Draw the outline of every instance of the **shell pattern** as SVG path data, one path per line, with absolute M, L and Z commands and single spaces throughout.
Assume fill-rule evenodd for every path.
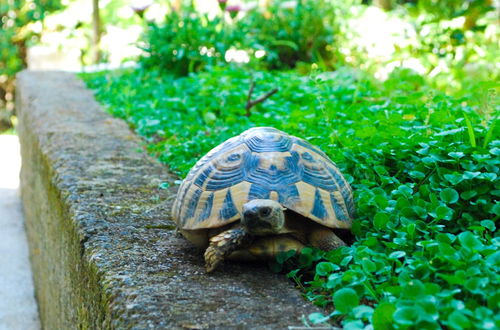
M 189 230 L 219 227 L 239 220 L 243 204 L 254 199 L 274 199 L 287 208 L 330 228 L 350 228 L 354 213 L 354 206 L 351 188 L 335 164 L 320 150 L 306 141 L 270 127 L 257 127 L 248 130 L 237 136 L 230 139 L 213 149 L 196 163 L 180 187 L 173 208 L 173 217 L 181 229 Z

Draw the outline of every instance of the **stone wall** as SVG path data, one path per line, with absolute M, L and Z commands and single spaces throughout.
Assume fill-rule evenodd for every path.
M 177 188 L 166 168 L 147 155 L 141 147 L 141 142 L 124 123 L 103 112 L 83 83 L 70 73 L 24 71 L 18 75 L 17 102 L 22 159 L 21 190 L 36 292 L 42 325 L 47 329 L 82 328 L 170 328 L 282 328 L 301 325 L 300 317 L 317 310 L 305 301 L 285 276 L 272 274 L 263 264 L 227 263 L 211 276 L 204 273 L 202 253 L 176 234 L 174 225 L 170 218 L 170 208 Z M 161 182 L 170 182 L 170 189 L 159 189 Z

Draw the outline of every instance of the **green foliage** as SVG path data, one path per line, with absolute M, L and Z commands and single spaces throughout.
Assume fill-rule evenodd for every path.
M 60 0 L 39 0 L 30 2 L 18 0 L 11 0 L 9 1 L 3 1 L 0 5 L 0 24 L 1 28 L 0 33 L 0 76 L 6 75 L 9 78 L 22 69 L 25 63 L 26 42 L 38 36 L 29 28 L 29 24 L 38 21 L 43 20 L 48 13 L 61 9 L 62 7 Z
M 447 20 L 462 16 L 470 17 L 469 20 L 473 19 L 477 20 L 478 17 L 493 9 L 491 0 L 471 0 L 467 1 L 457 0 L 448 0 L 444 1 L 434 0 L 420 0 L 416 2 L 415 9 L 431 17 L 435 20 Z M 469 23 L 468 22 L 464 29 L 474 28 L 476 21 L 474 24 Z
M 451 1 L 429 0 L 408 1 L 404 0 L 375 1 L 383 8 L 386 3 L 391 10 L 376 14 L 393 21 L 396 26 L 393 33 L 395 42 L 392 49 L 390 42 L 386 54 L 381 54 L 362 39 L 365 31 L 356 29 L 352 31 L 344 29 L 342 34 L 348 34 L 342 40 L 340 45 L 350 65 L 375 73 L 380 77 L 385 77 L 385 69 L 390 68 L 397 63 L 402 66 L 414 68 L 428 77 L 432 77 L 428 83 L 435 88 L 452 92 L 459 90 L 465 91 L 479 86 L 478 81 L 498 81 L 500 77 L 495 65 L 500 54 L 498 46 L 498 36 L 500 32 L 497 13 L 490 0 Z M 359 17 L 370 21 L 374 11 L 372 7 L 364 7 Z M 378 40 L 374 40 L 375 45 L 378 45 Z M 352 9 L 360 10 L 359 6 Z M 375 29 L 379 28 L 373 23 Z
M 304 289 L 306 297 L 319 306 L 336 309 L 326 315 L 316 313 L 309 316 L 311 322 L 338 321 L 347 329 L 363 329 L 372 326 L 376 329 L 435 329 L 444 327 L 452 329 L 484 329 L 500 327 L 500 238 L 497 230 L 500 213 L 500 144 L 497 120 L 498 106 L 488 97 L 495 86 L 491 83 L 478 83 L 467 92 L 451 96 L 429 88 L 423 78 L 408 70 L 397 70 L 383 84 L 361 72 L 345 68 L 335 72 L 302 76 L 292 72 L 248 72 L 242 69 L 226 68 L 180 78 L 142 71 L 86 75 L 85 80 L 110 112 L 128 121 L 133 128 L 146 139 L 148 150 L 182 177 L 198 159 L 214 146 L 252 126 L 272 126 L 307 139 L 324 150 L 339 166 L 354 188 L 358 216 L 353 227 L 357 240 L 353 245 L 328 252 L 307 248 L 297 255 L 293 252 L 280 255 L 272 266 L 275 271 L 286 270 L 289 277 Z M 246 117 L 244 108 L 252 75 L 256 83 L 256 96 L 278 86 L 280 91 L 265 102 L 254 107 L 250 117 Z
M 453 1 L 419 0 L 416 6 L 409 5 L 401 16 L 415 27 L 416 36 L 406 47 L 398 48 L 395 57 L 403 59 L 410 57 L 417 58 L 429 72 L 436 76 L 434 84 L 442 88 L 451 83 L 459 88 L 465 88 L 459 84 L 472 80 L 498 80 L 498 70 L 494 70 L 492 64 L 499 55 L 498 48 L 498 35 L 497 16 L 490 0 Z M 450 75 L 454 81 L 450 81 Z
M 233 17 L 221 10 L 215 17 L 199 13 L 191 5 L 180 10 L 168 12 L 163 23 L 148 22 L 148 28 L 142 40 L 145 55 L 139 60 L 148 68 L 160 68 L 180 76 L 185 76 L 191 72 L 197 72 L 205 68 L 226 63 L 226 52 L 231 49 L 245 51 L 250 61 L 256 65 L 272 69 L 294 68 L 299 62 L 314 63 L 331 68 L 338 59 L 338 49 L 336 37 L 343 25 L 337 21 L 337 17 L 343 17 L 343 23 L 348 13 L 348 7 L 357 1 L 301 1 L 285 3 L 278 1 L 271 1 L 268 7 L 251 9 L 238 16 Z M 265 52 L 257 58 L 254 54 L 259 50 Z
M 335 38 L 338 34 L 339 24 L 336 16 L 342 17 L 345 21 L 347 14 L 347 8 L 353 2 L 329 1 L 325 0 L 311 1 L 300 0 L 295 3 L 291 2 L 284 4 L 280 1 L 272 1 L 269 7 L 264 12 L 252 11 L 238 25 L 244 25 L 252 39 L 252 48 L 265 50 L 266 54 L 263 60 L 270 69 L 294 68 L 298 62 L 319 63 L 326 67 L 332 67 L 337 47 Z
M 316 270 L 307 293 L 308 298 L 323 306 L 333 303 L 336 307 L 334 293 L 351 287 L 362 298 L 365 306 L 376 307 L 371 318 L 364 319 L 362 325 L 371 321 L 376 328 L 385 329 L 389 323 L 395 328 L 438 328 L 444 326 L 454 328 L 453 323 L 465 320 L 472 328 L 488 328 L 487 324 L 498 324 L 499 304 L 496 295 L 500 286 L 498 257 L 500 239 L 496 231 L 498 216 L 499 159 L 495 154 L 500 141 L 496 141 L 483 150 L 470 147 L 466 138 L 448 144 L 436 141 L 421 144 L 415 151 L 403 150 L 406 155 L 397 158 L 384 154 L 384 169 L 374 167 L 381 166 L 379 160 L 368 165 L 365 161 L 362 166 L 373 167 L 375 173 L 370 180 L 365 173 L 362 184 L 356 184 L 358 213 L 361 219 L 356 228 L 359 240 L 351 247 L 322 254 L 321 263 L 329 262 L 340 267 L 327 273 Z M 355 313 L 337 309 L 331 316 L 344 316 L 344 326 L 360 319 Z M 359 180 L 361 173 L 354 172 L 355 182 Z M 309 271 L 314 271 L 312 262 Z M 459 308 L 460 314 L 453 314 Z M 399 153 L 392 148 L 391 153 Z
M 38 0 L 34 1 L 12 0 L 0 2 L 0 105 L 0 131 L 3 128 L 2 121 L 7 122 L 11 121 L 8 117 L 13 108 L 14 80 L 15 74 L 27 66 L 26 57 L 27 47 L 29 42 L 35 40 L 39 35 L 29 28 L 32 23 L 43 20 L 48 13 L 61 9 L 62 7 L 60 0 Z
M 190 7 L 180 12 L 172 11 L 165 17 L 165 22 L 160 25 L 153 22 L 148 23 L 148 28 L 144 40 L 145 44 L 143 48 L 147 54 L 140 59 L 146 68 L 158 68 L 184 77 L 190 72 L 196 72 L 208 65 L 224 62 L 224 55 L 231 42 L 229 34 L 230 30 L 225 25 L 223 18 L 217 17 L 211 19 L 206 15 L 199 14 Z

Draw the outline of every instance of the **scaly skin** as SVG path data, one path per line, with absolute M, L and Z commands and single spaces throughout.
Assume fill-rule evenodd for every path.
M 325 251 L 333 250 L 343 246 L 348 245 L 343 241 L 329 228 L 317 226 L 316 228 L 312 229 L 308 238 L 310 246 L 311 245 Z
M 206 271 L 209 273 L 214 271 L 220 264 L 234 252 L 237 251 L 239 257 L 243 259 L 247 259 L 251 260 L 257 258 L 265 259 L 274 256 L 280 248 L 282 252 L 292 249 L 300 251 L 303 246 L 299 239 L 291 237 L 267 236 L 271 239 L 264 242 L 257 240 L 255 245 L 250 244 L 254 241 L 254 237 L 248 234 L 244 228 L 240 227 L 236 227 L 223 232 L 210 238 L 210 243 L 204 254 Z M 316 228 L 312 228 L 310 233 L 307 238 L 310 245 L 326 251 L 332 250 L 346 245 L 331 229 L 318 226 Z
M 210 238 L 210 243 L 204 254 L 206 271 L 209 273 L 215 270 L 223 261 L 223 260 L 233 252 L 241 248 L 251 242 L 252 238 L 242 227 L 238 227 L 236 228 L 230 229 Z

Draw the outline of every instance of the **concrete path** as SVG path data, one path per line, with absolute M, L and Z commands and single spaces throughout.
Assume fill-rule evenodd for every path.
M 0 330 L 35 330 L 40 329 L 37 307 L 35 302 L 32 276 L 28 258 L 28 248 L 25 234 L 20 201 L 18 193 L 19 181 L 19 172 L 21 163 L 19 151 L 19 144 L 17 136 L 11 135 L 0 135 Z

